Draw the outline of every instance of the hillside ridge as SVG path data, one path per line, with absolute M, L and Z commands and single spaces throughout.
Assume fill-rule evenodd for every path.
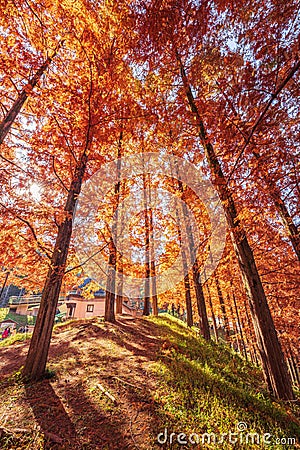
M 269 433 L 274 441 L 268 448 L 300 448 L 296 438 L 300 431 L 300 425 L 297 415 L 299 409 L 296 404 L 274 402 L 265 391 L 261 371 L 247 362 L 226 346 L 204 341 L 177 319 L 165 315 L 158 318 L 136 319 L 120 316 L 116 324 L 107 324 L 96 318 L 66 322 L 55 327 L 52 340 L 47 374 L 49 378 L 33 384 L 23 384 L 19 372 L 25 358 L 29 341 L 17 342 L 10 346 L 0 348 L 0 361 L 2 402 L 0 408 L 1 425 L 0 444 L 1 449 L 89 449 L 110 450 L 170 448 L 233 448 L 228 436 L 223 442 L 219 442 L 222 433 L 235 433 L 242 422 L 250 433 L 257 433 L 261 442 L 248 443 L 246 448 L 264 448 L 263 435 Z M 177 439 L 181 432 L 186 435 L 187 445 L 183 444 Z M 275 439 L 296 439 L 283 445 Z M 245 448 L 245 442 L 236 442 L 234 448 Z M 241 430 L 238 439 L 247 437 Z M 204 445 L 196 440 L 204 437 Z

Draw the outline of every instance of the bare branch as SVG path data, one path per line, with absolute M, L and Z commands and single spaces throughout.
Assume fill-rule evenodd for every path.
M 20 216 L 12 211 L 12 210 L 0 202 L 0 206 L 1 206 L 16 218 L 28 226 L 32 234 L 34 239 L 40 248 L 51 261 L 51 257 L 47 250 L 39 241 L 35 231 L 33 227 L 28 220 L 25 219 Z
M 89 257 L 82 263 L 69 269 L 64 272 L 65 274 L 70 272 L 74 270 L 83 266 L 84 265 L 91 259 L 98 254 L 108 246 L 108 243 L 107 243 L 99 250 L 93 254 Z
M 65 132 L 64 132 L 59 123 L 55 115 L 51 116 L 53 117 L 57 125 L 65 140 L 68 148 L 76 163 L 78 162 L 75 154 L 73 150 L 71 145 L 70 144 Z
M 69 191 L 69 190 L 64 183 L 58 174 L 55 168 L 55 158 L 53 154 L 52 157 L 52 164 L 54 173 L 57 178 L 63 187 L 68 193 Z
M 227 183 L 229 182 L 246 148 L 251 141 L 254 134 L 263 120 L 266 114 L 273 102 L 278 96 L 279 94 L 297 71 L 299 70 L 300 66 L 300 59 L 292 68 L 276 90 L 271 96 L 269 100 L 260 114 L 246 139 L 244 144 L 236 160 L 233 168 L 228 178 Z

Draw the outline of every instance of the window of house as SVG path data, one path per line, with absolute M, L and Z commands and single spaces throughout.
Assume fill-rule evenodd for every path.
M 94 305 L 87 305 L 87 310 L 85 311 L 89 312 L 93 312 L 94 310 Z

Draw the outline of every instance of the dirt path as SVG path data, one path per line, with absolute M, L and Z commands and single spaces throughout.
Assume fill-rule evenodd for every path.
M 31 385 L 25 386 L 18 381 L 12 385 L 8 377 L 24 363 L 29 343 L 18 343 L 7 348 L 0 348 L 0 369 L 3 398 L 0 410 L 1 426 L 13 432 L 16 446 L 3 448 L 27 448 L 31 450 L 40 448 L 59 449 L 112 449 L 116 450 L 129 449 L 152 450 L 156 429 L 155 401 L 153 396 L 156 380 L 151 370 L 162 343 L 153 324 L 145 320 L 121 317 L 116 325 L 104 324 L 95 319 L 87 321 L 77 321 L 70 325 L 63 325 L 55 330 L 50 351 L 49 368 L 55 372 L 56 377 Z M 111 398 L 102 392 L 102 387 L 110 394 Z M 44 438 L 46 443 L 40 446 Z

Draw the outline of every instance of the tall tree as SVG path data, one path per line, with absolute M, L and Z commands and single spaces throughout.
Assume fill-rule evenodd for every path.
M 158 302 L 157 291 L 156 276 L 155 251 L 154 228 L 154 223 L 152 203 L 151 186 L 151 178 L 149 173 L 148 175 L 149 197 L 149 205 L 150 203 L 149 213 L 150 241 L 150 265 L 151 287 L 151 292 L 152 312 L 154 316 L 158 316 Z
M 178 96 L 184 98 L 189 106 L 205 155 L 210 171 L 213 184 L 222 202 L 248 297 L 257 340 L 267 382 L 271 385 L 273 394 L 280 398 L 291 399 L 293 395 L 291 384 L 281 347 L 255 260 L 247 235 L 238 216 L 236 203 L 228 184 L 228 180 L 222 167 L 211 139 L 211 129 L 205 125 L 204 118 L 209 112 L 205 106 L 205 94 L 199 91 L 195 85 L 200 78 L 196 71 L 198 55 L 194 57 L 195 48 L 204 55 L 207 48 L 201 49 L 204 42 L 209 49 L 209 42 L 205 42 L 205 35 L 210 18 L 213 13 L 209 11 L 207 5 L 196 11 L 191 2 L 180 2 L 175 5 L 171 2 L 166 5 L 151 5 L 148 11 L 147 31 L 151 39 L 152 47 L 158 52 L 158 46 L 168 50 L 168 63 L 177 61 L 178 67 L 183 89 L 178 92 Z M 266 101 L 262 112 L 258 118 L 259 123 L 263 118 L 274 100 Z M 184 59 L 189 67 L 193 79 L 197 81 L 192 84 L 187 74 Z M 255 123 L 249 133 L 249 142 L 258 125 Z M 197 90 L 201 100 L 196 102 L 195 95 Z M 160 71 L 166 74 L 166 66 Z M 153 63 L 160 64 L 159 58 Z M 201 79 L 199 84 L 204 85 Z M 190 15 L 193 10 L 195 15 Z M 215 50 L 219 55 L 219 49 Z M 152 21 L 150 30 L 150 19 Z
M 205 127 L 195 102 L 190 85 L 188 81 L 184 67 L 177 52 L 177 59 L 179 63 L 182 79 L 186 92 L 187 99 L 191 109 L 195 117 L 199 131 L 199 136 L 203 145 L 213 178 L 213 183 L 222 201 L 228 224 L 232 237 L 239 264 L 250 304 L 250 308 L 257 338 L 262 362 L 266 379 L 273 392 L 277 397 L 281 398 L 290 399 L 294 398 L 290 379 L 282 350 L 270 311 L 263 287 L 256 265 L 253 254 L 246 235 L 241 226 L 235 204 L 223 172 L 212 145 L 209 141 Z
M 91 11 L 91 18 L 86 10 L 86 27 L 90 27 L 89 33 L 83 33 L 82 37 L 78 40 L 75 29 L 68 43 L 73 53 L 71 65 L 74 69 L 79 59 L 82 64 L 82 71 L 74 77 L 74 71 L 72 74 L 73 80 L 69 79 L 70 86 L 63 92 L 66 84 L 62 83 L 63 96 L 58 98 L 61 102 L 61 108 L 68 114 L 66 122 L 72 131 L 72 135 L 68 136 L 55 116 L 50 118 L 55 122 L 64 139 L 64 145 L 68 149 L 72 163 L 73 172 L 66 202 L 60 221 L 50 265 L 43 292 L 37 320 L 23 372 L 24 376 L 31 379 L 38 379 L 44 374 L 46 364 L 58 298 L 66 266 L 67 257 L 71 238 L 74 213 L 76 204 L 86 172 L 88 159 L 100 160 L 98 151 L 105 138 L 101 134 L 99 125 L 103 120 L 103 110 L 107 110 L 107 106 L 103 101 L 101 89 L 105 89 L 107 98 L 118 100 L 118 92 L 111 92 L 111 83 L 115 82 L 114 77 L 116 67 L 121 68 L 122 64 L 122 59 L 115 60 L 115 41 L 111 39 L 111 33 L 116 30 L 107 30 L 105 47 L 103 37 L 97 56 L 95 46 L 100 44 L 98 32 L 101 24 Z M 99 75 L 99 63 L 107 61 L 101 77 Z M 75 12 L 71 8 L 69 12 L 71 23 Z M 113 12 L 108 8 L 106 12 L 107 17 Z M 75 104 L 78 109 L 78 114 L 74 116 Z M 105 87 L 99 84 L 106 78 Z M 93 140 L 97 140 L 99 146 L 95 147 Z M 107 22 L 103 14 L 102 25 Z M 117 27 L 121 26 L 121 22 L 115 21 Z M 43 124 L 43 131 L 47 130 L 47 125 Z M 114 260 L 109 260 L 110 265 L 114 265 Z M 98 28 L 94 27 L 96 20 Z M 105 59 L 106 55 L 109 59 Z
M 43 75 L 49 67 L 52 61 L 63 44 L 62 40 L 58 45 L 54 51 L 44 62 L 41 66 L 36 72 L 33 77 L 30 78 L 25 86 L 13 104 L 9 111 L 3 119 L 0 124 L 0 146 L 4 140 L 6 136 L 9 132 L 17 116 L 20 112 L 29 95 Z
M 145 266 L 144 289 L 144 300 L 143 315 L 148 316 L 150 313 L 150 282 L 151 272 L 150 249 L 150 231 L 149 210 L 148 201 L 149 201 L 147 193 L 148 189 L 148 186 L 146 173 L 143 173 L 142 177 L 143 179 L 143 196 L 144 218 L 145 242 Z

